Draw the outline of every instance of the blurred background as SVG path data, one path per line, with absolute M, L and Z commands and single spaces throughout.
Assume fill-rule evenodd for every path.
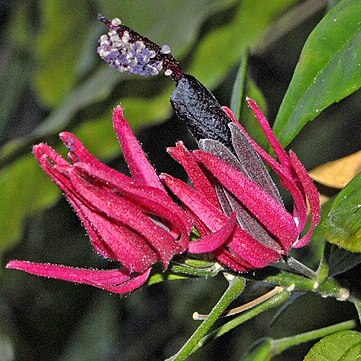
M 0 361 L 37 360 L 61 361 L 146 360 L 162 360 L 176 352 L 199 324 L 191 318 L 193 311 L 208 312 L 226 289 L 224 277 L 166 282 L 142 289 L 126 297 L 110 294 L 101 290 L 33 276 L 4 269 L 6 262 L 13 258 L 88 267 L 109 267 L 108 263 L 94 252 L 79 221 L 57 189 L 42 172 L 31 154 L 31 145 L 43 140 L 65 154 L 56 134 L 64 130 L 74 132 L 96 156 L 120 171 L 127 172 L 111 123 L 111 111 L 119 102 L 125 107 L 125 114 L 158 172 L 164 171 L 184 178 L 184 174 L 164 150 L 181 138 L 191 148 L 194 144 L 184 125 L 174 116 L 168 99 L 175 86 L 169 78 L 162 76 L 143 78 L 121 74 L 108 68 L 96 54 L 97 38 L 107 30 L 96 19 L 99 12 L 109 18 L 118 17 L 127 25 L 161 45 L 168 44 L 187 72 L 195 76 L 215 93 L 221 104 L 229 105 L 234 80 L 242 54 L 249 48 L 247 95 L 255 97 L 272 122 L 276 115 L 307 37 L 327 11 L 336 1 L 256 0 L 117 0 L 1 0 L 0 5 L 0 247 L 1 257 L 0 282 Z M 281 337 L 328 325 L 355 317 L 352 306 L 312 295 L 299 298 L 275 323 L 269 323 L 275 312 L 269 312 L 233 331 L 192 356 L 192 360 L 241 360 L 243 354 L 258 338 L 266 336 Z M 329 108 L 307 126 L 291 145 L 308 169 L 357 151 L 360 145 L 360 131 L 361 95 L 357 92 Z M 302 360 L 312 344 L 306 344 L 281 355 L 276 360 Z M 249 301 L 260 291 L 250 283 L 247 294 L 239 302 Z M 309 247 L 305 257 L 318 249 L 317 245 Z

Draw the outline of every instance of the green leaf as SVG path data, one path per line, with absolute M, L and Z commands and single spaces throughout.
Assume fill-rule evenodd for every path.
M 41 2 L 42 9 L 42 15 L 41 20 L 42 24 L 41 31 L 35 43 L 35 55 L 38 68 L 34 74 L 34 81 L 35 87 L 40 98 L 46 106 L 53 107 L 59 104 L 74 85 L 76 80 L 75 75 L 76 66 L 81 49 L 79 45 L 84 41 L 88 32 L 89 19 L 88 12 L 88 5 L 86 0 L 80 0 L 75 2 L 70 0 L 46 0 Z
M 233 86 L 230 103 L 230 108 L 237 119 L 240 119 L 241 115 L 241 105 L 244 99 L 244 93 L 246 84 L 248 59 L 248 54 L 244 53 L 241 58 L 241 62 L 236 75 Z
M 354 331 L 341 331 L 329 336 L 324 338 L 313 346 L 304 359 L 304 361 L 354 361 L 358 359 L 361 353 L 361 333 Z
M 352 252 L 361 252 L 361 172 L 337 195 L 333 202 L 327 217 L 323 219 L 319 227 L 321 227 L 321 232 L 327 241 L 340 247 Z
M 361 254 L 357 253 L 353 253 L 346 250 L 338 247 L 334 245 L 326 244 L 329 248 L 328 262 L 329 268 L 329 276 L 333 277 L 334 276 L 341 274 L 349 270 L 357 265 L 361 263 Z
M 0 206 L 0 254 L 15 241 L 20 237 L 24 218 L 28 215 L 41 209 L 51 204 L 58 198 L 60 193 L 55 185 L 51 182 L 38 165 L 35 159 L 29 154 L 7 168 L 3 169 L 0 175 Z
M 274 126 L 274 130 L 283 146 L 287 146 L 307 123 L 317 117 L 321 111 L 359 89 L 361 85 L 361 8 L 359 0 L 343 0 L 329 11 L 313 31 L 305 44 L 291 82 L 279 110 Z
M 276 0 L 267 2 L 258 0 L 243 0 L 238 8 L 233 20 L 226 25 L 207 34 L 199 45 L 194 54 L 194 61 L 188 72 L 196 77 L 209 88 L 214 88 L 226 74 L 232 66 L 235 66 L 240 59 L 243 53 L 250 47 L 255 44 L 269 24 L 287 8 L 296 1 L 290 0 Z
M 272 339 L 270 338 L 263 338 L 253 345 L 251 350 L 242 358 L 242 361 L 271 361 L 272 357 Z

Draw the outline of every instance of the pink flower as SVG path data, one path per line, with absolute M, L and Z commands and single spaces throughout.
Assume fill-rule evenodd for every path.
M 61 139 L 68 149 L 71 162 L 67 161 L 46 144 L 34 145 L 34 154 L 43 169 L 63 192 L 81 220 L 88 233 L 92 245 L 103 257 L 119 262 L 122 266 L 116 269 L 105 270 L 74 268 L 61 265 L 46 264 L 15 260 L 8 262 L 7 268 L 17 269 L 36 275 L 90 285 L 117 293 L 128 293 L 145 283 L 154 264 L 160 261 L 166 269 L 173 256 L 182 253 L 187 249 L 191 225 L 188 217 L 180 207 L 175 204 L 167 193 L 123 116 L 122 108 L 118 106 L 114 111 L 113 118 L 115 129 L 122 147 L 123 153 L 133 177 L 129 177 L 106 166 L 89 153 L 79 140 L 73 134 L 65 132 L 60 134 Z
M 273 158 L 252 140 L 228 108 L 222 108 L 231 120 L 228 124 L 232 144 L 230 148 L 215 139 L 203 139 L 199 141 L 200 150 L 189 152 L 180 141 L 175 147 L 167 149 L 171 156 L 183 166 L 193 184 L 193 187 L 164 173 L 161 177 L 170 190 L 176 195 L 192 218 L 201 235 L 201 239 L 189 243 L 189 252 L 194 253 L 212 252 L 219 262 L 236 271 L 244 271 L 264 267 L 280 259 L 282 255 L 288 254 L 291 249 L 305 246 L 310 240 L 314 229 L 320 219 L 320 207 L 318 193 L 301 162 L 292 151 L 287 154 L 273 133 L 266 119 L 254 101 L 247 99 L 278 159 Z M 288 212 L 272 179 L 267 171 L 262 158 L 279 178 L 282 185 L 292 196 L 294 204 L 292 213 Z M 308 231 L 302 236 L 307 220 L 307 202 L 310 209 L 311 220 Z

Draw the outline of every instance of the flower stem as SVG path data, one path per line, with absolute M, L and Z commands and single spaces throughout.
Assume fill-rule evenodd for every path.
M 271 341 L 272 347 L 272 355 L 275 356 L 281 353 L 287 349 L 294 346 L 317 339 L 321 338 L 333 333 L 344 330 L 348 330 L 356 327 L 357 325 L 355 320 L 350 320 L 338 324 L 303 333 L 298 335 L 283 338 L 281 339 Z
M 284 287 L 277 286 L 265 294 L 247 303 L 232 309 L 224 312 L 220 317 L 231 317 L 248 310 L 262 303 L 271 298 L 275 295 L 284 291 Z M 195 313 L 193 317 L 196 320 L 203 320 L 207 318 L 209 316 L 206 314 L 201 314 Z
M 169 268 L 171 272 L 182 274 L 189 276 L 202 277 L 213 277 L 217 275 L 221 268 L 218 267 L 214 265 L 210 266 L 212 267 L 202 268 L 197 268 L 185 265 L 177 264 L 173 263 Z
M 178 352 L 178 353 L 168 359 L 168 361 L 179 361 L 184 360 L 192 353 L 195 348 L 199 348 L 198 344 L 217 320 L 224 311 L 230 304 L 234 300 L 243 292 L 246 283 L 245 279 L 241 277 L 237 277 L 229 275 L 230 277 L 227 278 L 229 283 L 228 288 L 209 314 L 207 319 L 203 321 L 201 325 L 197 329 L 184 345 Z
M 271 298 L 257 306 L 253 308 L 247 312 L 243 313 L 237 317 L 223 325 L 206 336 L 201 339 L 196 346 L 192 351 L 193 354 L 194 352 L 208 343 L 232 330 L 240 325 L 262 313 L 272 308 L 277 307 L 285 302 L 289 297 L 290 293 L 286 290 L 282 292 L 277 294 Z

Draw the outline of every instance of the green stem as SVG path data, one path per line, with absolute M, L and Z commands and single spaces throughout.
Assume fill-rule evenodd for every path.
M 263 281 L 277 285 L 282 286 L 286 288 L 290 291 L 298 291 L 315 292 L 325 297 L 333 297 L 341 301 L 349 300 L 350 292 L 348 289 L 342 287 L 335 279 L 329 278 L 323 281 L 315 280 L 310 279 L 300 275 L 295 274 L 285 271 L 280 271 L 278 274 L 266 277 Z
M 300 275 L 285 271 L 281 270 L 278 274 L 269 276 L 263 279 L 263 281 L 288 288 L 292 288 L 296 291 L 314 291 L 316 285 L 317 287 L 317 281 L 313 280 Z
M 340 286 L 340 285 L 337 281 L 332 278 L 329 278 L 319 284 L 319 285 L 316 289 L 315 287 L 315 292 L 319 293 L 320 294 L 324 297 L 333 297 L 340 301 L 344 301 L 348 300 L 350 296 L 350 292 L 349 289 Z
M 206 334 L 220 316 L 230 304 L 234 300 L 242 293 L 245 287 L 246 282 L 244 278 L 231 276 L 228 280 L 229 281 L 229 285 L 227 289 L 221 298 L 209 314 L 207 319 L 202 322 L 201 324 L 193 334 L 179 351 L 177 354 L 168 359 L 168 361 L 181 361 L 186 359 L 192 352 L 197 346 L 199 342 Z
M 202 347 L 206 344 L 223 335 L 256 316 L 272 308 L 274 308 L 284 303 L 289 297 L 290 293 L 285 290 L 259 305 L 231 320 L 206 336 L 201 339 L 198 343 L 194 349 L 193 347 L 192 353 Z
M 357 325 L 354 320 L 350 320 L 338 324 L 303 333 L 298 335 L 293 336 L 271 341 L 272 349 L 272 355 L 275 356 L 282 353 L 282 352 L 291 347 L 296 346 L 302 343 L 308 342 L 313 340 L 321 338 L 333 333 L 344 330 L 348 330 L 356 327 Z
M 190 276 L 207 277 L 213 277 L 217 275 L 220 269 L 214 266 L 206 268 L 198 268 L 182 265 L 175 264 L 171 264 L 169 268 L 169 270 L 173 272 Z
M 329 267 L 325 253 L 324 254 L 319 264 L 318 268 L 316 272 L 318 281 L 321 282 L 325 281 L 329 275 Z M 326 252 L 326 251 L 327 250 L 323 251 Z

